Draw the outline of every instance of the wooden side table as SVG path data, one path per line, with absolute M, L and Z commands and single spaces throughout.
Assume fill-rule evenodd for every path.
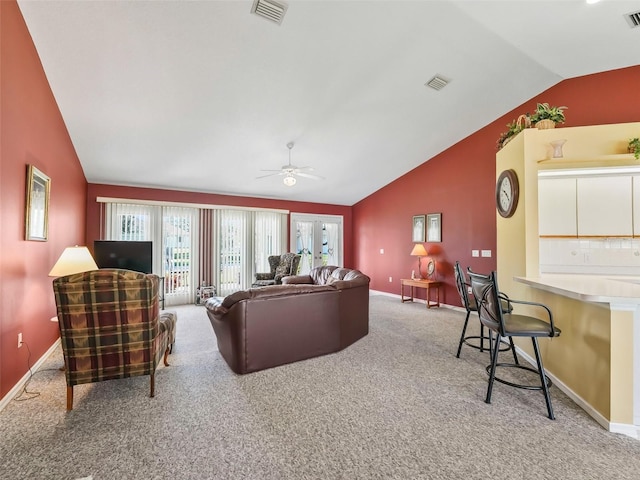
M 401 300 L 403 303 L 407 301 L 414 302 L 414 288 L 419 288 L 426 289 L 426 307 L 428 308 L 440 306 L 439 298 L 439 294 L 441 283 L 440 281 L 421 279 L 401 279 Z M 410 287 L 410 297 L 405 297 L 404 290 L 405 286 Z M 430 293 L 431 288 L 435 288 L 435 301 L 432 301 Z

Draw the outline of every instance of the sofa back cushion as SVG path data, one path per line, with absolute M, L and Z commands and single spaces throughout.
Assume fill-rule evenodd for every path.
M 370 281 L 369 277 L 358 270 L 333 266 L 323 266 L 314 268 L 310 271 L 309 276 L 313 279 L 314 283 L 321 285 L 331 285 L 336 288 L 339 289 L 351 288 L 359 286 L 368 285 Z
M 241 301 L 257 298 L 275 297 L 308 293 L 313 293 L 323 291 L 334 291 L 337 289 L 330 285 L 311 285 L 305 284 L 295 285 L 277 285 L 260 288 L 255 288 L 247 290 L 239 291 L 227 296 L 221 302 L 216 299 L 209 299 L 206 304 L 211 311 L 220 314 L 226 313 L 232 306 Z

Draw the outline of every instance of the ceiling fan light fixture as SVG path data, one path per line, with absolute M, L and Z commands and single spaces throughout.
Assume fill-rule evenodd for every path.
M 291 174 L 287 174 L 283 179 L 283 183 L 287 186 L 290 187 L 294 186 L 297 182 L 296 178 Z

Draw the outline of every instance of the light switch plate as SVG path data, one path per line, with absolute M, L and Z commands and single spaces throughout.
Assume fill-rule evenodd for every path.
M 484 257 L 491 257 L 491 250 L 482 250 L 481 252 L 481 256 Z

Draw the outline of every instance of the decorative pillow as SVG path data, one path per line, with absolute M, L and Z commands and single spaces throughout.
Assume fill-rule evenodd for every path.
M 285 276 L 289 274 L 289 267 L 284 265 L 283 265 L 276 267 L 276 274 L 275 272 L 276 277 L 281 277 Z

